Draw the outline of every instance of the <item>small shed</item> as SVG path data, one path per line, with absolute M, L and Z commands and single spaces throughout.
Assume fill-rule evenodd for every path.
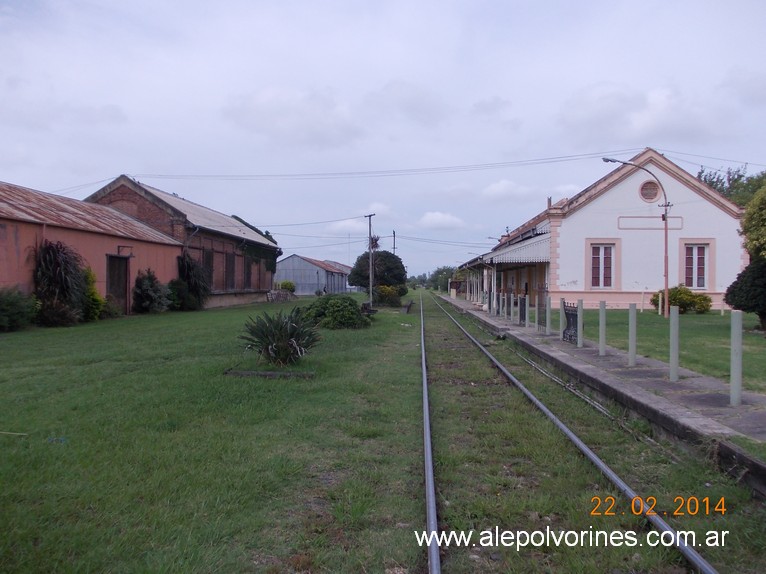
M 325 260 L 318 260 L 299 255 L 293 254 L 277 262 L 277 270 L 274 283 L 280 283 L 284 281 L 292 281 L 296 288 L 295 295 L 312 295 L 316 293 L 344 293 L 348 290 L 347 281 L 351 268 L 342 264 Z

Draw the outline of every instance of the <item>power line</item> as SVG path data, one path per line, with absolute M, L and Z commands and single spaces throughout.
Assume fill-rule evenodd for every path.
M 251 174 L 136 174 L 130 177 L 139 178 L 178 180 L 218 181 L 256 181 L 279 180 L 309 180 L 396 177 L 500 169 L 504 168 L 557 163 L 602 157 L 606 155 L 615 155 L 640 151 L 644 148 L 631 148 L 629 149 L 605 151 L 500 162 L 398 169 L 382 170 L 326 172 L 299 173 Z
M 738 163 L 741 165 L 751 165 L 759 167 L 766 167 L 766 164 L 761 164 L 752 162 L 742 161 L 730 159 L 720 158 L 702 155 L 676 151 L 670 150 L 658 149 L 658 151 L 666 153 L 682 155 L 692 157 L 696 157 L 704 159 L 727 162 L 728 163 Z

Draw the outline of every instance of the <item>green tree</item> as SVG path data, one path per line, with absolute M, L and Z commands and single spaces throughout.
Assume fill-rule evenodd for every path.
M 721 170 L 716 170 L 708 171 L 701 167 L 697 175 L 699 180 L 716 190 L 724 196 L 742 207 L 746 206 L 754 196 L 759 189 L 766 185 L 766 171 L 750 176 L 747 175 L 747 170 L 746 165 L 735 169 L 728 168 L 725 173 Z
M 741 222 L 741 234 L 745 237 L 744 246 L 752 258 L 766 258 L 766 185 L 763 185 L 755 194 L 748 204 Z
M 427 286 L 432 289 L 438 289 L 446 292 L 448 288 L 449 279 L 455 275 L 456 271 L 456 267 L 446 266 L 441 266 L 432 272 L 428 280 Z
M 381 285 L 398 287 L 406 284 L 406 270 L 402 261 L 398 256 L 388 251 L 373 251 L 374 283 L 373 287 Z M 369 250 L 358 257 L 349 275 L 348 281 L 350 285 L 362 287 L 369 292 Z
M 761 330 L 766 330 L 766 257 L 754 258 L 747 267 L 742 271 L 728 288 L 725 294 L 725 302 L 734 308 L 742 311 L 755 313 L 759 318 Z

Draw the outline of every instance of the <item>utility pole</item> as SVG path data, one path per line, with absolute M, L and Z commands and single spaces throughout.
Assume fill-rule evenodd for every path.
M 395 256 L 396 252 L 396 237 L 395 230 L 393 230 L 393 253 Z
M 368 220 L 368 239 L 369 261 L 369 302 L 370 308 L 372 308 L 373 300 L 373 281 L 374 277 L 373 268 L 373 255 L 372 242 L 371 223 L 371 219 L 375 214 L 364 215 Z

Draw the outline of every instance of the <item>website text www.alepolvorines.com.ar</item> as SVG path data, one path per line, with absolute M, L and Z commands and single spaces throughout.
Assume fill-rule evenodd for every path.
M 590 528 L 586 530 L 560 530 L 547 527 L 543 530 L 521 531 L 502 530 L 496 527 L 492 529 L 477 531 L 442 531 L 436 532 L 414 531 L 417 544 L 421 546 L 428 546 L 435 542 L 440 548 L 455 547 L 514 547 L 517 551 L 529 547 L 577 546 L 584 547 L 603 547 L 616 546 L 639 547 L 645 546 L 654 547 L 671 547 L 679 544 L 691 547 L 724 547 L 729 530 L 720 531 L 714 530 L 699 534 L 694 531 L 637 532 L 630 530 L 617 530 L 609 531 Z

